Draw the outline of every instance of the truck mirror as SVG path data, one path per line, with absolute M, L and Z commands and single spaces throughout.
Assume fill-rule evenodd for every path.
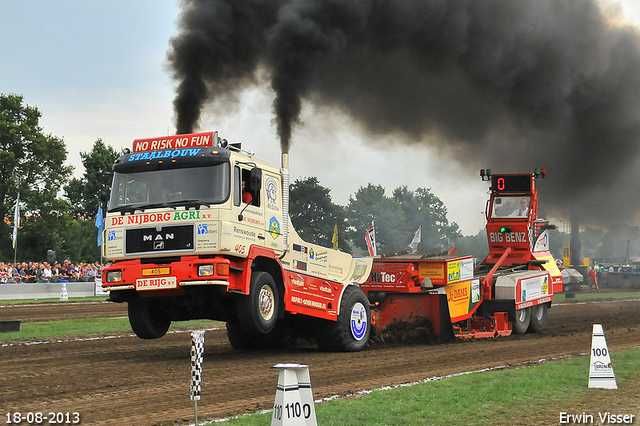
M 262 171 L 259 167 L 255 167 L 250 171 L 249 184 L 250 190 L 254 193 L 256 193 L 261 190 L 262 178 Z

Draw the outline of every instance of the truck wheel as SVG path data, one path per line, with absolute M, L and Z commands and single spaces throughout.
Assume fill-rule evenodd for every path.
M 256 335 L 248 333 L 245 331 L 237 320 L 230 320 L 226 322 L 226 326 L 228 339 L 232 347 L 237 350 L 256 349 L 257 347 L 257 340 Z
M 169 328 L 171 321 L 161 310 L 156 301 L 145 299 L 128 302 L 128 313 L 130 324 L 134 332 L 139 338 L 146 339 L 154 339 L 159 338 L 165 335 Z
M 278 317 L 279 303 L 278 290 L 272 277 L 269 273 L 261 271 L 257 271 L 252 274 L 251 281 L 250 294 L 239 299 L 237 306 L 237 314 L 241 327 L 248 332 L 258 332 L 262 334 L 267 334 L 274 328 Z
M 226 324 L 228 338 L 232 347 L 237 350 L 251 350 L 258 349 L 262 350 L 281 349 L 287 347 L 289 343 L 284 325 L 278 322 L 272 331 L 266 334 L 251 333 L 244 330 L 237 319 L 230 319 Z
M 524 334 L 529 327 L 531 316 L 531 312 L 529 308 L 524 308 L 526 309 L 516 310 L 515 315 L 515 320 L 513 326 L 513 331 L 517 334 Z
M 368 299 L 360 288 L 354 285 L 348 285 L 343 294 L 340 310 L 337 321 L 322 320 L 318 327 L 316 335 L 316 339 L 318 346 L 321 350 L 328 351 L 353 352 L 362 350 L 367 346 L 371 330 L 371 313 Z
M 530 308 L 531 310 L 529 332 L 537 333 L 543 330 L 546 324 L 548 315 L 548 304 L 541 304 Z

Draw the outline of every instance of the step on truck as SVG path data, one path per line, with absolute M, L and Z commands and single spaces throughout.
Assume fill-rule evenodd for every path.
M 556 228 L 546 220 L 538 218 L 538 194 L 535 184 L 537 179 L 544 178 L 546 171 L 541 169 L 529 174 L 492 175 L 490 170 L 480 170 L 481 179 L 490 182 L 490 198 L 486 204 L 487 235 L 490 252 L 478 266 L 472 256 L 458 256 L 448 253 L 436 255 L 408 254 L 375 258 L 370 277 L 360 286 L 372 304 L 374 331 L 379 333 L 398 323 L 418 323 L 428 319 L 433 334 L 443 341 L 450 341 L 456 338 L 505 336 L 512 333 L 539 332 L 544 328 L 554 293 L 562 291 L 562 276 L 549 250 L 549 230 Z
M 155 339 L 165 335 L 172 321 L 208 319 L 226 322 L 228 338 L 234 348 L 253 348 L 282 344 L 293 328 L 298 335 L 315 338 L 321 350 L 356 351 L 366 347 L 371 331 L 371 312 L 368 299 L 359 286 L 369 277 L 373 258 L 361 258 L 303 241 L 289 222 L 288 210 L 289 184 L 288 154 L 282 154 L 282 168 L 275 168 L 255 158 L 253 153 L 219 138 L 217 131 L 134 140 L 133 150 L 126 149 L 113 165 L 114 176 L 109 194 L 105 194 L 106 211 L 102 251 L 110 265 L 103 270 L 103 287 L 112 302 L 127 302 L 130 325 L 137 336 L 144 339 Z

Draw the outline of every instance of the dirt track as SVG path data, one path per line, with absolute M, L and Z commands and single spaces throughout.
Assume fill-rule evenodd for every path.
M 627 301 L 556 305 L 550 311 L 549 321 L 543 333 L 447 344 L 394 347 L 377 344 L 360 353 L 322 353 L 312 346 L 283 351 L 259 352 L 237 352 L 229 346 L 224 329 L 206 331 L 202 400 L 198 403 L 200 421 L 272 408 L 278 372 L 270 368 L 277 363 L 290 362 L 309 364 L 314 395 L 316 399 L 459 372 L 585 353 L 590 349 L 592 323 L 603 323 L 610 350 L 640 346 L 640 300 Z M 176 332 L 154 341 L 144 341 L 130 334 L 103 336 L 97 339 L 71 338 L 33 343 L 20 341 L 0 344 L 0 419 L 6 419 L 7 411 L 80 412 L 83 425 L 168 425 L 193 423 L 193 404 L 189 398 L 190 362 L 190 333 Z M 17 307 L 7 304 L 0 305 L 0 319 L 20 318 L 25 322 L 69 318 L 126 316 L 126 305 L 103 303 L 51 303 Z

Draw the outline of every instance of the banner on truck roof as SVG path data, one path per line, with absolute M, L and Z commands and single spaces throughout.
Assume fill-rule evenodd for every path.
M 165 150 L 185 148 L 204 147 L 214 145 L 215 132 L 205 132 L 203 133 L 185 134 L 142 139 L 136 139 L 133 143 L 133 152 L 135 153 L 160 150 Z

